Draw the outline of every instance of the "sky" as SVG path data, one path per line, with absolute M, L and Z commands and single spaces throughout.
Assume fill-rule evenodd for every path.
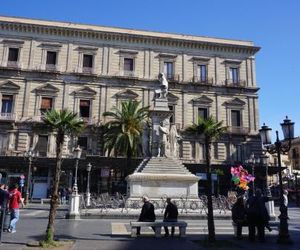
M 262 49 L 256 54 L 257 83 L 260 88 L 259 95 L 260 124 L 264 123 L 273 129 L 273 136 L 276 129 L 281 131 L 280 124 L 287 114 L 295 124 L 295 135 L 300 137 L 300 79 L 296 72 L 300 70 L 300 0 L 294 0 L 125 0 L 25 0 L 1 0 L 0 15 L 26 17 L 50 20 L 65 21 L 90 24 L 176 33 L 244 40 L 251 40 Z

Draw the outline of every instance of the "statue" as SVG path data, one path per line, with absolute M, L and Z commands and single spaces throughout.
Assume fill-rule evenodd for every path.
M 143 156 L 145 157 L 149 157 L 150 155 L 149 145 L 150 137 L 150 132 L 149 125 L 148 123 L 144 123 L 143 130 L 142 138 L 142 142 Z
M 160 87 L 160 89 L 155 90 L 155 96 L 158 98 L 167 98 L 168 90 L 168 82 L 164 74 L 165 73 L 159 73 L 159 80 L 161 84 Z
M 181 137 L 177 132 L 176 125 L 174 124 L 172 124 L 170 130 L 169 138 L 170 148 L 170 153 L 171 157 L 178 158 L 179 154 L 179 152 L 178 148 L 179 148 L 178 144 L 178 140 L 182 139 L 181 138 Z
M 168 127 L 165 127 L 163 122 L 161 122 L 159 126 L 159 138 L 158 153 L 157 157 L 166 156 L 166 158 L 169 154 L 169 140 L 168 142 L 169 131 Z

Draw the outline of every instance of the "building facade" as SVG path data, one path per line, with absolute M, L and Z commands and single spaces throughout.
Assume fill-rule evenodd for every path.
M 259 126 L 258 89 L 256 81 L 255 54 L 260 50 L 252 42 L 195 36 L 143 31 L 59 22 L 7 17 L 0 17 L 0 155 L 11 157 L 22 156 L 30 147 L 36 151 L 38 157 L 55 157 L 55 138 L 53 134 L 45 134 L 35 130 L 35 124 L 39 123 L 44 112 L 50 109 L 70 109 L 83 118 L 87 125 L 84 133 L 77 138 L 67 138 L 64 150 L 64 156 L 69 157 L 77 143 L 84 149 L 86 155 L 104 156 L 101 127 L 106 121 L 102 114 L 115 106 L 119 106 L 122 101 L 132 99 L 140 101 L 142 106 L 153 106 L 154 91 L 159 85 L 158 74 L 164 71 L 169 83 L 169 108 L 173 113 L 170 122 L 176 125 L 180 133 L 200 117 L 212 116 L 229 128 L 227 132 L 219 141 L 213 143 L 212 158 L 213 164 L 232 164 L 245 161 L 252 152 L 259 155 L 261 151 L 261 144 L 258 132 Z M 180 158 L 185 163 L 195 163 L 199 164 L 204 162 L 204 148 L 200 138 L 191 138 L 184 136 L 180 144 Z

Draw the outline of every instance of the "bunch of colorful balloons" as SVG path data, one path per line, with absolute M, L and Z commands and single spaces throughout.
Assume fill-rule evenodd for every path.
M 250 182 L 255 180 L 255 176 L 254 178 L 251 174 L 249 174 L 247 170 L 246 170 L 241 166 L 237 166 L 239 167 L 231 167 L 231 171 L 232 179 L 231 179 L 234 183 L 236 186 L 245 191 L 249 189 L 248 185 Z

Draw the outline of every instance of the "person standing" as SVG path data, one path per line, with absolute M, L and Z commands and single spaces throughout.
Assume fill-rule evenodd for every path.
M 10 228 L 9 226 L 8 232 L 13 233 L 17 232 L 16 231 L 16 224 L 19 219 L 19 213 L 20 203 L 21 203 L 23 207 L 23 202 L 21 194 L 18 189 L 18 185 L 16 184 L 15 183 L 12 187 L 12 188 L 9 193 L 9 208 L 11 215 Z
M 9 200 L 9 193 L 6 189 L 5 191 L 5 184 L 1 183 L 0 186 L 0 209 L 6 209 L 8 198 Z
M 156 218 L 154 210 L 154 206 L 150 201 L 148 197 L 144 196 L 143 197 L 142 199 L 144 203 L 138 220 L 140 222 L 153 222 L 157 219 Z M 137 227 L 137 235 L 140 235 L 140 227 Z M 153 226 L 152 228 L 155 233 L 155 229 Z
M 264 229 L 269 223 L 270 217 L 266 208 L 265 204 L 268 200 L 268 198 L 266 197 L 262 197 L 260 188 L 255 191 L 255 196 L 250 197 L 247 202 L 247 215 L 249 227 L 249 240 L 251 241 L 255 241 L 255 228 L 257 228 L 257 232 L 258 238 L 260 242 L 264 242 L 265 240 L 265 233 Z
M 242 239 L 242 228 L 243 226 L 247 226 L 247 215 L 243 196 L 240 197 L 239 196 L 235 204 L 233 205 L 232 210 L 232 219 L 235 225 L 237 230 L 236 233 L 237 239 Z
M 178 214 L 178 209 L 176 205 L 172 202 L 171 203 L 171 198 L 167 198 L 167 204 L 166 209 L 164 215 L 164 222 L 177 222 Z M 164 227 L 165 231 L 165 235 L 166 237 L 169 236 L 169 231 L 167 226 Z M 176 227 L 172 226 L 171 231 L 171 236 L 173 237 L 175 232 L 175 228 Z

